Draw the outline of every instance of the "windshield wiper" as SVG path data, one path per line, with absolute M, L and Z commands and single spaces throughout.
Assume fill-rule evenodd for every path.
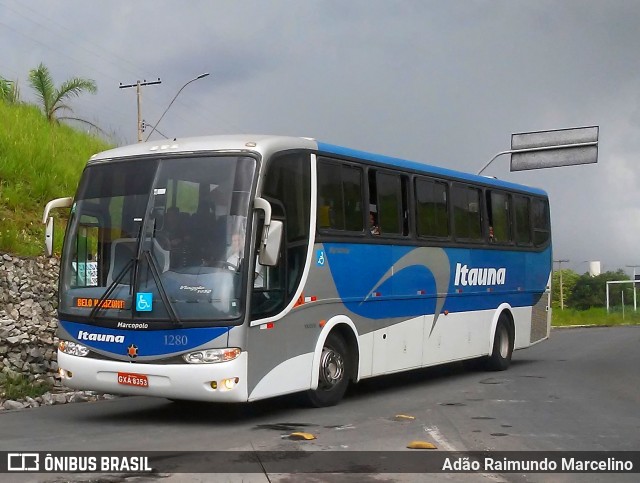
M 98 310 L 102 307 L 104 301 L 108 299 L 120 282 L 122 280 L 129 270 L 133 269 L 133 276 L 129 283 L 130 291 L 130 295 L 134 294 L 131 289 L 135 286 L 134 283 L 137 276 L 139 261 L 139 256 L 141 244 L 142 232 L 142 223 L 140 225 L 136 239 L 136 245 L 135 254 L 127 263 L 114 279 L 100 298 L 89 314 L 89 320 L 92 321 L 94 320 Z M 133 301 L 132 303 L 132 310 L 133 308 Z
M 161 280 L 159 271 L 155 260 L 152 256 L 149 250 L 144 250 L 144 255 L 148 264 L 162 300 L 171 320 L 175 325 L 182 326 L 182 323 L 178 316 L 172 303 L 168 296 Z
M 105 300 L 107 300 L 113 292 L 117 286 L 127 273 L 133 266 L 135 262 L 135 258 L 131 258 L 110 284 L 107 289 L 104 293 L 100 298 L 97 303 L 92 309 L 89 315 L 90 321 L 93 321 L 97 312 L 102 306 Z

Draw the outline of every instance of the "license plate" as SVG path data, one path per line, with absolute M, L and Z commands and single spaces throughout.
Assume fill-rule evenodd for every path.
M 127 373 L 120 373 L 120 371 L 117 375 L 117 379 L 119 384 L 139 387 L 149 387 L 148 379 L 146 375 Z

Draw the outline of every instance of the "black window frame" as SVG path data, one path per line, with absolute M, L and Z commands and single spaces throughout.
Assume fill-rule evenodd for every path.
M 450 184 L 448 181 L 428 176 L 417 175 L 413 177 L 412 188 L 413 200 L 414 208 L 413 213 L 416 239 L 446 241 L 452 239 L 451 205 Z M 420 230 L 420 226 L 418 186 L 419 182 L 429 183 L 435 186 L 441 185 L 444 187 L 445 203 L 446 235 L 421 234 Z
M 311 205 L 314 201 L 311 197 L 313 192 L 312 183 L 311 153 L 307 150 L 284 150 L 272 154 L 264 176 L 261 194 L 272 206 L 272 219 L 284 222 L 283 240 L 280 249 L 279 260 L 275 267 L 263 267 L 264 274 L 270 271 L 280 283 L 276 288 L 264 287 L 253 287 L 249 309 L 251 321 L 268 317 L 272 317 L 282 312 L 291 302 L 303 278 L 303 270 L 307 255 L 309 239 L 313 234 L 313 228 L 310 224 L 311 216 Z M 292 179 L 283 177 L 281 173 L 286 173 L 286 163 L 297 164 L 299 180 L 294 185 L 299 190 L 297 194 L 305 201 L 301 207 L 295 200 L 288 197 L 291 193 L 288 187 Z M 264 219 L 262 212 L 258 212 L 255 216 L 256 222 L 253 227 L 252 235 L 255 239 L 255 250 L 253 262 L 257 264 L 258 246 L 263 229 Z M 292 205 L 296 205 L 296 217 L 292 216 Z M 272 181 L 271 177 L 275 177 L 277 182 Z M 294 265 L 298 270 L 292 272 Z M 269 303 L 269 299 L 273 299 L 273 303 Z
M 474 248 L 494 250 L 509 250 L 541 252 L 551 243 L 550 221 L 542 231 L 548 231 L 543 243 L 534 245 L 533 230 L 533 200 L 540 200 L 547 204 L 547 216 L 550 220 L 550 215 L 548 197 L 543 194 L 528 191 L 526 187 L 518 188 L 494 184 L 489 180 L 466 178 L 463 173 L 459 176 L 422 171 L 416 168 L 399 166 L 395 167 L 375 160 L 331 153 L 325 153 L 316 151 L 317 159 L 361 168 L 363 175 L 363 198 L 364 232 L 353 232 L 319 227 L 316 220 L 316 237 L 317 242 L 334 241 L 341 241 L 353 243 L 372 243 L 405 245 Z M 446 201 L 448 228 L 448 236 L 444 237 L 420 235 L 419 228 L 417 193 L 416 184 L 418 180 L 425 180 L 444 184 L 447 195 Z M 403 234 L 384 232 L 383 226 L 379 235 L 372 234 L 369 229 L 369 210 L 379 211 L 379 197 L 376 179 L 377 173 L 384 173 L 399 177 L 401 181 L 401 191 L 399 195 L 402 203 L 399 216 L 403 219 Z M 477 238 L 470 238 L 460 235 L 455 223 L 455 209 L 454 192 L 461 187 L 475 192 L 473 199 L 477 196 L 479 220 Z M 493 192 L 507 195 L 509 207 L 508 221 L 510 233 L 509 239 L 491 242 L 489 235 L 489 223 L 491 219 L 487 197 Z M 516 203 L 525 198 L 529 206 L 528 229 L 531 240 L 527 243 L 517 240 L 518 225 Z M 381 224 L 377 217 L 377 225 Z
M 375 182 L 376 184 L 376 192 L 375 203 L 377 211 L 377 222 L 380 229 L 380 235 L 374 235 L 375 237 L 396 238 L 407 238 L 411 235 L 408 220 L 408 195 L 406 187 L 407 181 L 407 175 L 404 173 L 386 169 L 373 168 Z M 385 231 L 382 221 L 381 211 L 382 203 L 380 192 L 380 186 L 384 184 L 380 182 L 380 176 L 389 176 L 397 179 L 395 190 L 397 203 L 396 212 L 396 217 L 399 231 Z M 370 183 L 371 177 L 367 175 L 367 182 Z
M 532 240 L 533 246 L 537 248 L 541 248 L 545 247 L 550 243 L 551 239 L 550 207 L 547 199 L 536 197 L 532 197 L 531 202 L 531 212 L 530 212 Z M 538 226 L 536 223 L 536 204 L 542 205 L 544 210 L 544 226 Z M 545 235 L 544 240 L 539 244 L 536 240 L 537 233 L 544 233 Z
M 515 245 L 514 220 L 513 193 L 502 189 L 487 188 L 485 191 L 485 199 L 487 230 L 487 240 L 490 245 L 510 246 Z M 508 208 L 505 220 L 507 224 L 507 237 L 496 234 L 496 227 L 493 194 L 504 196 Z M 492 230 L 494 235 L 492 238 Z
M 531 197 L 520 193 L 515 193 L 513 196 L 513 212 L 514 234 L 514 241 L 516 246 L 524 248 L 529 248 L 533 247 L 532 218 L 532 211 L 531 207 L 532 203 Z M 519 201 L 525 201 L 527 204 L 527 221 L 526 225 L 528 237 L 528 241 L 521 241 L 519 238 L 520 231 L 519 230 L 520 225 L 518 222 L 518 205 Z
M 450 187 L 450 191 L 451 201 L 449 206 L 451 207 L 450 214 L 450 218 L 452 225 L 453 237 L 458 242 L 476 245 L 486 244 L 487 243 L 485 231 L 484 200 L 482 186 L 474 184 L 457 181 L 454 181 Z M 466 192 L 473 191 L 477 191 L 478 206 L 477 211 L 479 219 L 479 236 L 476 238 L 472 238 L 459 235 L 458 227 L 455 220 L 456 198 L 456 190 L 460 189 L 464 189 Z M 470 202 L 467 197 L 467 202 L 470 207 Z M 470 210 L 464 210 L 468 213 L 472 213 Z
M 321 195 L 319 179 L 317 183 L 316 204 L 317 208 L 316 221 L 316 230 L 318 234 L 331 235 L 364 236 L 366 230 L 367 224 L 365 220 L 365 212 L 368 216 L 368 211 L 364 208 L 368 205 L 364 202 L 366 187 L 366 178 L 364 166 L 360 164 L 346 161 L 341 159 L 318 155 L 316 161 L 316 171 L 319 177 L 320 165 L 331 165 L 336 169 L 340 169 L 340 180 L 342 201 L 343 221 L 343 226 L 347 227 L 347 220 L 345 208 L 345 194 L 343 173 L 342 172 L 343 168 L 357 170 L 360 174 L 360 200 L 359 198 L 361 217 L 361 229 L 357 230 L 342 229 L 330 226 L 320 226 L 320 206 L 319 199 Z

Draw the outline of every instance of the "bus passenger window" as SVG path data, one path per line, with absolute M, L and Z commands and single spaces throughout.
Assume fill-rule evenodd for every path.
M 322 159 L 318 164 L 318 220 L 317 225 L 319 229 L 328 229 L 358 232 L 363 232 L 362 171 L 359 167 L 340 164 Z
M 546 201 L 538 199 L 533 199 L 533 221 L 534 243 L 535 246 L 540 246 L 544 245 L 549 241 L 550 235 L 550 227 L 548 203 Z
M 401 179 L 398 175 L 382 172 L 376 172 L 375 180 L 377 196 L 378 216 L 378 222 L 381 234 L 390 234 L 401 235 L 405 234 L 404 212 Z
M 454 226 L 456 239 L 475 241 L 482 241 L 484 237 L 482 233 L 482 220 L 480 206 L 481 198 L 479 189 L 468 186 L 454 184 L 452 192 L 452 199 L 454 214 Z
M 487 210 L 489 218 L 489 243 L 508 243 L 512 241 L 510 217 L 510 197 L 505 193 L 493 191 L 488 191 L 486 196 L 487 202 Z
M 448 208 L 447 183 L 421 178 L 416 178 L 415 185 L 417 217 L 417 226 L 418 236 L 423 237 L 433 237 L 444 238 L 449 236 L 449 219 Z

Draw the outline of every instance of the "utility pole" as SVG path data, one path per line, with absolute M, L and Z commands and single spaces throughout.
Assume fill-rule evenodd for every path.
M 142 82 L 138 80 L 135 84 L 124 85 L 120 82 L 119 89 L 127 88 L 136 87 L 137 101 L 137 122 L 138 142 L 142 142 L 142 133 L 143 129 L 141 107 L 141 94 L 140 87 L 144 86 L 160 84 L 161 82 L 160 78 L 158 78 L 157 81 L 152 81 L 148 82 L 144 79 Z
M 562 269 L 561 267 L 562 263 L 566 263 L 570 261 L 567 259 L 561 259 L 559 260 L 554 260 L 554 262 L 559 264 L 560 282 L 560 298 L 561 310 L 564 310 L 564 305 L 563 286 L 563 278 Z

